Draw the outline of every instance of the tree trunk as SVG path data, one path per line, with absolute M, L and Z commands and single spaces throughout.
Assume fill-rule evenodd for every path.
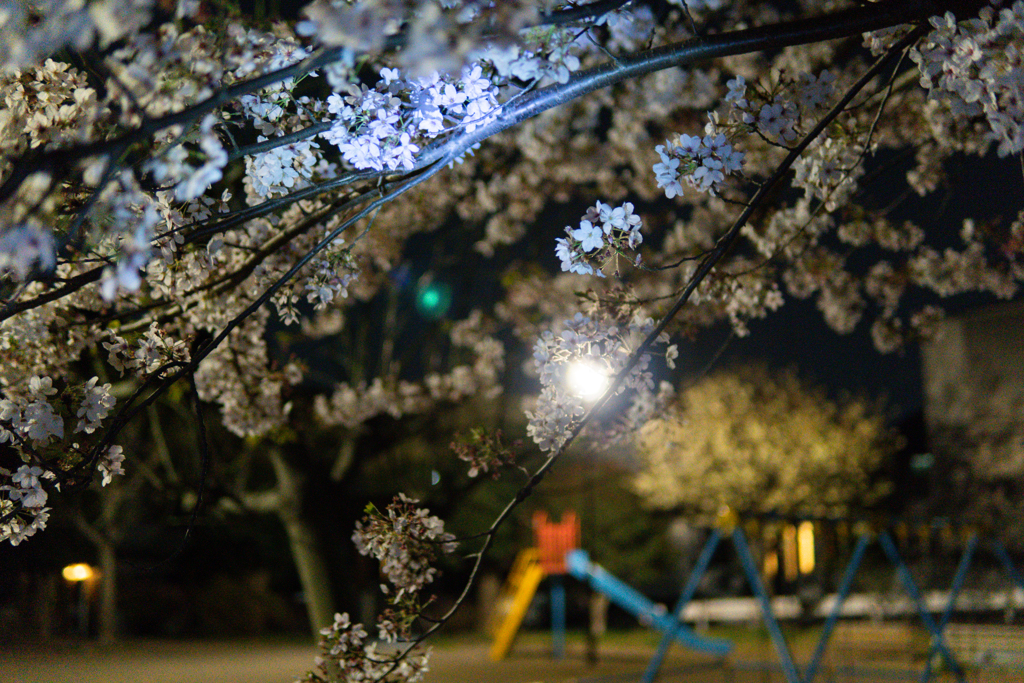
M 302 519 L 281 509 L 279 516 L 287 533 L 292 554 L 301 582 L 311 628 L 315 636 L 321 629 L 333 623 L 334 605 L 327 568 L 320 554 L 312 528 Z
M 102 541 L 98 545 L 100 577 L 99 582 L 98 609 L 98 628 L 97 639 L 100 644 L 110 644 L 116 640 L 118 632 L 116 599 L 117 593 L 117 567 L 116 550 L 114 544 L 104 536 Z
M 312 633 L 316 637 L 319 631 L 333 623 L 334 603 L 328 570 L 322 556 L 314 529 L 302 516 L 303 495 L 302 488 L 302 475 L 291 466 L 278 450 L 271 449 L 269 456 L 277 477 L 278 503 L 274 509 L 286 530 L 292 555 L 301 583 Z
M 97 640 L 104 645 L 114 642 L 117 637 L 117 610 L 116 605 L 117 583 L 117 570 L 116 539 L 108 531 L 116 512 L 120 498 L 115 491 L 105 490 L 103 497 L 103 519 L 107 528 L 100 528 L 88 522 L 79 510 L 74 519 L 76 526 L 96 549 L 99 567 L 99 579 L 91 578 L 80 589 L 87 592 L 90 605 L 98 591 L 97 620 Z

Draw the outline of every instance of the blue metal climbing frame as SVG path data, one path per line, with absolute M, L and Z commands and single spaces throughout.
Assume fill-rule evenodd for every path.
M 711 531 L 672 613 L 676 626 L 667 630 L 642 679 L 644 683 L 654 683 L 675 634 L 687 629 L 682 619 L 685 608 L 692 598 L 714 555 L 728 531 L 748 583 L 760 606 L 761 615 L 780 660 L 787 683 L 814 683 L 843 604 L 851 592 L 854 579 L 870 544 L 877 540 L 915 606 L 918 616 L 931 635 L 931 645 L 925 667 L 920 676 L 921 683 L 927 683 L 934 674 L 932 663 L 935 654 L 939 655 L 961 683 L 965 680 L 964 668 L 945 644 L 945 631 L 980 542 L 978 534 L 972 533 L 962 554 L 952 582 L 948 600 L 937 622 L 930 613 L 907 565 L 888 531 L 883 530 L 876 534 L 867 529 L 862 529 L 843 575 L 836 600 L 828 615 L 811 659 L 802 675 L 793 659 L 789 646 L 776 618 L 742 527 L 734 520 L 725 522 Z M 1001 563 L 1011 581 L 1024 590 L 1024 580 L 1001 542 L 993 541 L 988 545 Z

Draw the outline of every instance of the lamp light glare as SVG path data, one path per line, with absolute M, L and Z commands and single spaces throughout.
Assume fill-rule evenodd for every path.
M 582 361 L 577 361 L 570 364 L 566 376 L 569 391 L 580 398 L 591 400 L 600 397 L 607 389 L 611 379 L 594 364 Z
M 64 567 L 62 571 L 62 575 L 65 580 L 72 582 L 87 581 L 94 577 L 94 570 L 87 564 L 81 563 L 69 565 Z

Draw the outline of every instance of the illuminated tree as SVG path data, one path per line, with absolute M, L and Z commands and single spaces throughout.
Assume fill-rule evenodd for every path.
M 850 399 L 841 402 L 829 398 L 823 390 L 806 385 L 792 372 L 773 374 L 760 365 L 713 373 L 681 391 L 662 417 L 649 421 L 637 435 L 637 451 L 643 468 L 633 483 L 648 505 L 712 517 L 726 507 L 743 512 L 845 516 L 874 502 L 887 488 L 873 481 L 878 467 L 900 447 L 899 437 L 886 428 L 885 416 L 867 401 Z

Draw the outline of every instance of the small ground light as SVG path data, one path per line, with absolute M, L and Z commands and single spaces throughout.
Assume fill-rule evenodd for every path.
M 610 383 L 610 378 L 596 364 L 584 361 L 575 361 L 570 364 L 566 374 L 566 379 L 569 391 L 575 395 L 588 400 L 597 399 L 606 391 Z
M 64 579 L 70 582 L 76 582 L 87 581 L 91 579 L 95 576 L 95 572 L 92 567 L 84 563 L 78 563 L 70 565 L 64 567 L 62 571 L 62 575 Z

